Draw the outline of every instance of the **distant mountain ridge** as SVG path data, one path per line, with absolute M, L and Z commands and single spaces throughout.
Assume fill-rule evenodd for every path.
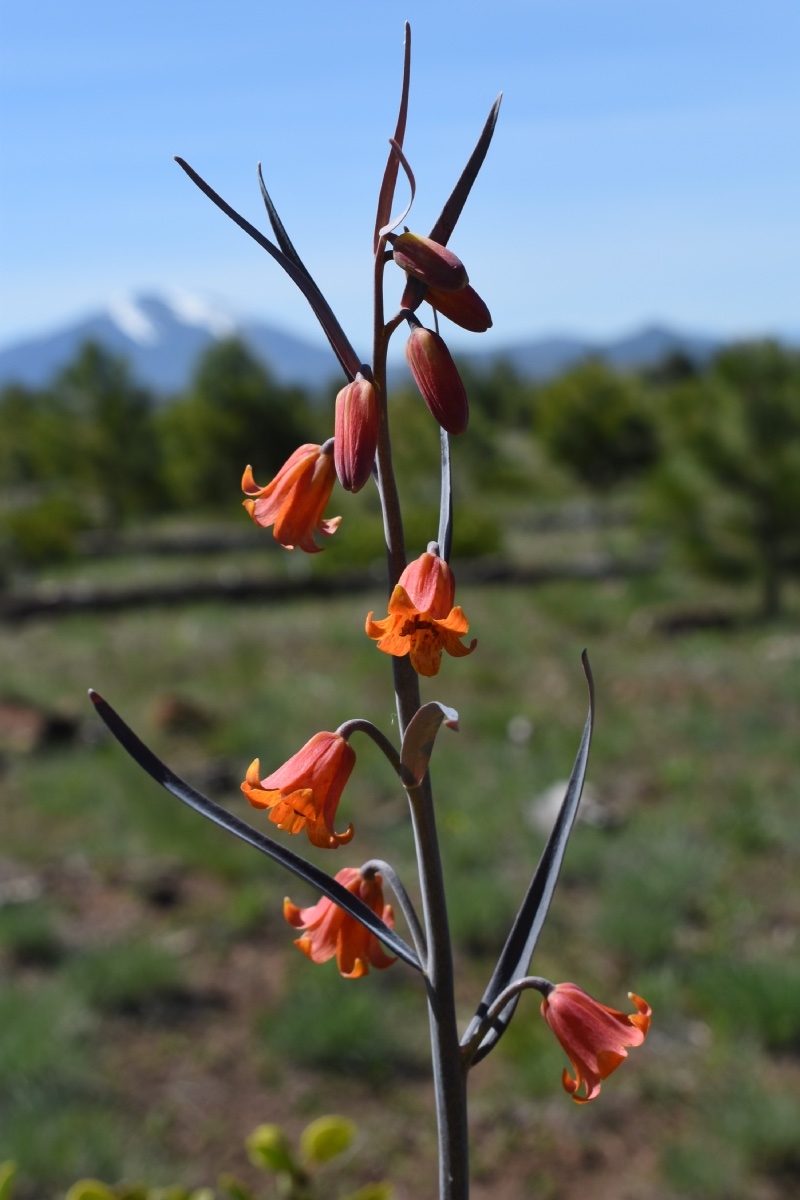
M 127 359 L 137 380 L 161 394 L 177 393 L 187 386 L 199 356 L 217 339 L 238 335 L 258 357 L 265 361 L 278 381 L 318 389 L 337 374 L 337 365 L 330 351 L 258 321 L 237 318 L 194 297 L 180 295 L 167 297 L 149 294 L 114 302 L 104 309 L 51 334 L 25 340 L 0 351 L 0 386 L 14 381 L 32 387 L 41 387 L 74 358 L 81 345 L 90 340 Z
M 219 338 L 237 335 L 266 363 L 279 383 L 299 385 L 314 391 L 337 379 L 339 369 L 330 350 L 257 320 L 238 318 L 197 298 L 183 294 L 168 296 L 146 294 L 118 301 L 55 332 L 21 341 L 0 351 L 0 387 L 14 381 L 34 388 L 45 386 L 59 370 L 73 360 L 81 345 L 91 339 L 128 360 L 136 378 L 162 396 L 185 390 L 200 354 Z M 524 378 L 543 379 L 556 375 L 587 356 L 598 356 L 620 369 L 638 369 L 654 365 L 670 353 L 679 352 L 702 364 L 725 344 L 721 339 L 681 332 L 654 323 L 621 338 L 603 342 L 566 336 L 542 337 L 485 352 L 480 350 L 460 356 L 480 370 L 501 359 L 509 362 Z M 403 368 L 394 368 L 391 373 L 399 376 Z

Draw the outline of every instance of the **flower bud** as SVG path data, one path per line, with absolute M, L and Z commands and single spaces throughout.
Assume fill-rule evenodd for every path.
M 442 338 L 436 333 L 421 326 L 417 326 L 412 329 L 405 346 L 405 354 L 416 383 L 432 415 L 446 432 L 456 435 L 466 431 L 469 415 L 468 402 L 465 389 L 454 362 Z
M 438 312 L 462 328 L 474 332 L 483 332 L 492 327 L 492 319 L 487 306 L 478 294 L 470 285 L 456 292 L 446 291 L 432 287 L 428 289 L 425 298 Z
M 456 291 L 468 285 L 468 275 L 462 262 L 450 250 L 430 239 L 407 231 L 392 239 L 394 260 L 401 268 L 428 285 L 444 291 Z
M 335 414 L 334 457 L 339 482 L 344 489 L 354 493 L 360 491 L 369 479 L 376 455 L 379 417 L 376 392 L 373 384 L 359 374 L 354 381 L 342 388 L 336 397 Z

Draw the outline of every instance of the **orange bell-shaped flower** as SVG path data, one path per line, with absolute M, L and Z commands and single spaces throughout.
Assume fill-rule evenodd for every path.
M 385 953 L 377 937 L 352 916 L 325 896 L 315 906 L 303 909 L 297 907 L 287 898 L 284 902 L 284 917 L 293 927 L 306 931 L 294 944 L 315 963 L 324 963 L 335 955 L 340 973 L 347 978 L 358 978 L 367 975 L 370 965 L 381 970 L 392 965 L 397 960 Z M 392 907 L 384 904 L 381 876 L 373 871 L 362 871 L 357 868 L 346 868 L 336 874 L 335 879 L 349 891 L 363 900 L 390 929 L 395 926 Z
M 572 982 L 556 984 L 542 1000 L 541 1012 L 571 1061 L 575 1078 L 565 1068 L 562 1078 L 563 1087 L 577 1103 L 586 1103 L 596 1098 L 601 1089 L 601 1084 L 627 1057 L 627 1047 L 637 1047 L 643 1043 L 649 1028 L 652 1010 L 645 1000 L 629 992 L 629 997 L 638 1011 L 629 1015 L 602 1005 Z M 582 1097 L 577 1094 L 582 1086 L 586 1091 Z
M 338 732 L 321 732 L 316 734 L 293 756 L 277 770 L 263 780 L 259 780 L 260 764 L 258 758 L 251 763 L 241 788 L 252 806 L 269 810 L 269 819 L 291 835 L 305 830 L 311 843 L 321 848 L 332 849 L 351 841 L 354 832 L 352 824 L 343 834 L 334 833 L 334 824 L 340 797 L 355 764 L 355 753 L 349 744 Z
M 297 546 L 310 554 L 322 549 L 315 543 L 314 532 L 330 537 L 338 528 L 341 518 L 323 519 L 322 514 L 328 502 L 336 477 L 332 438 L 323 445 L 304 444 L 295 451 L 268 485 L 261 487 L 255 482 L 251 466 L 246 467 L 242 480 L 242 489 L 248 497 L 242 504 L 255 522 L 263 527 L 273 526 L 273 537 L 285 548 L 291 550 Z
M 478 642 L 474 639 L 468 647 L 460 639 L 469 631 L 469 623 L 461 608 L 453 605 L 455 582 L 448 564 L 439 557 L 437 543 L 431 543 L 427 551 L 406 567 L 390 597 L 387 618 L 374 622 L 372 611 L 367 615 L 366 634 L 376 641 L 379 650 L 400 657 L 408 655 L 416 672 L 431 678 L 439 673 L 443 651 L 454 657 L 462 657 L 471 653 Z

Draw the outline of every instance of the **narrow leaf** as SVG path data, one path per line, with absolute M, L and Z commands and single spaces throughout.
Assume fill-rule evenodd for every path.
M 261 162 L 257 166 L 257 174 L 261 193 L 276 240 L 281 251 L 289 259 L 302 271 L 316 289 L 315 284 L 289 237 L 267 190 L 264 182 Z
M 458 712 L 434 700 L 420 707 L 410 721 L 406 729 L 401 749 L 401 778 L 406 786 L 417 786 L 425 776 L 433 750 L 436 737 L 442 724 L 451 729 L 458 731 Z
M 280 218 L 265 185 L 262 172 L 261 163 L 259 163 L 257 170 L 259 185 L 270 223 L 281 251 L 297 268 L 304 276 L 319 305 L 327 308 L 327 304 L 321 291 L 303 262 L 290 239 Z M 323 329 L 334 352 L 342 361 L 334 339 L 323 324 Z
M 377 253 L 381 235 L 380 230 L 389 223 L 398 173 L 399 162 L 393 147 L 389 154 L 380 190 L 375 225 L 373 252 Z M 402 149 L 404 138 L 407 118 L 410 78 L 411 44 L 411 33 L 410 24 L 405 22 L 403 77 L 398 117 L 393 141 Z
M 491 142 L 496 124 L 502 98 L 502 92 L 494 102 L 477 143 L 459 179 L 429 235 L 431 239 L 443 245 L 447 244 L 482 165 Z
M 416 954 L 395 932 L 389 929 L 365 903 L 316 866 L 249 825 L 197 791 L 173 772 L 146 746 L 107 702 L 91 689 L 89 695 L 99 715 L 111 732 L 129 754 L 155 781 L 188 806 L 264 854 L 327 896 L 366 927 L 400 958 L 420 971 L 421 965 Z
M 305 296 L 324 331 L 348 379 L 352 381 L 360 369 L 361 363 L 329 306 L 319 289 L 303 268 L 298 267 L 296 263 L 235 210 L 183 159 L 176 155 L 175 160 L 196 185 L 221 210 L 276 260 Z
M 462 1040 L 462 1045 L 468 1042 L 490 1007 L 508 985 L 526 974 L 551 903 L 570 835 L 577 815 L 587 766 L 594 720 L 595 703 L 593 678 L 587 654 L 584 650 L 582 661 L 589 692 L 589 709 L 579 749 L 560 810 L 528 890 L 479 1007 Z M 472 1061 L 477 1064 L 493 1048 L 510 1022 L 518 1000 L 518 995 L 505 1008 L 484 1038 Z
M 451 474 L 451 462 L 449 436 L 446 430 L 440 427 L 441 467 L 441 484 L 438 541 L 440 555 L 445 562 L 449 562 L 452 547 L 453 527 L 453 508 Z
M 407 205 L 397 217 L 391 219 L 389 223 L 378 231 L 381 238 L 388 234 L 404 220 L 410 210 L 416 194 L 416 184 L 413 172 L 400 146 L 394 139 L 390 139 L 390 143 L 404 170 L 409 184 L 410 196 Z

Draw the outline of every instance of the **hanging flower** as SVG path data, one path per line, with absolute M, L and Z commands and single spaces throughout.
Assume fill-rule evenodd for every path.
M 435 332 L 417 324 L 411 330 L 405 345 L 405 355 L 417 386 L 430 411 L 441 427 L 451 435 L 462 434 L 467 428 L 469 416 L 468 400 L 464 386 L 455 364 L 443 339 Z
M 541 1007 L 542 1014 L 571 1061 L 575 1078 L 565 1068 L 562 1078 L 563 1087 L 577 1103 L 587 1103 L 599 1095 L 602 1083 L 627 1057 L 627 1047 L 637 1047 L 644 1042 L 650 1025 L 651 1007 L 641 998 L 630 992 L 628 996 L 638 1011 L 629 1015 L 602 1005 L 572 982 L 556 984 L 544 997 Z M 586 1090 L 583 1098 L 577 1094 L 582 1086 Z
M 267 778 L 260 780 L 260 764 L 258 758 L 251 763 L 241 788 L 252 806 L 269 810 L 268 816 L 279 828 L 295 835 L 305 829 L 311 843 L 321 848 L 335 848 L 350 841 L 354 832 L 352 824 L 341 834 L 334 833 L 334 824 L 340 797 L 355 764 L 355 751 L 339 733 L 318 732 L 297 753 Z
M 336 398 L 334 452 L 336 471 L 340 484 L 345 490 L 355 493 L 362 489 L 370 477 L 376 455 L 379 427 L 378 402 L 374 385 L 359 373 L 353 381 L 340 390 Z
M 366 634 L 377 642 L 378 649 L 398 657 L 409 654 L 414 668 L 421 676 L 432 677 L 439 673 L 443 649 L 454 658 L 471 654 L 477 643 L 475 639 L 468 647 L 460 639 L 468 632 L 469 623 L 460 606 L 453 607 L 455 581 L 448 564 L 439 557 L 437 543 L 431 543 L 427 551 L 407 566 L 393 591 L 388 604 L 388 617 L 380 621 L 373 621 L 371 611 L 366 619 Z
M 268 485 L 260 488 L 254 480 L 251 466 L 246 467 L 242 480 L 242 489 L 248 497 L 242 504 L 256 523 L 266 528 L 274 525 L 273 536 L 285 549 L 292 550 L 297 546 L 310 554 L 322 549 L 314 541 L 314 532 L 330 537 L 337 529 L 341 518 L 322 519 L 322 513 L 328 502 L 336 477 L 333 452 L 333 438 L 323 445 L 304 444 L 295 451 Z
M 346 978 L 358 978 L 368 973 L 370 966 L 381 969 L 391 966 L 396 960 L 385 953 L 377 937 L 352 916 L 325 896 L 315 906 L 303 909 L 297 907 L 288 898 L 284 900 L 284 917 L 291 926 L 306 931 L 294 944 L 315 963 L 324 963 L 336 955 L 339 972 Z M 357 868 L 346 868 L 336 874 L 335 879 L 354 895 L 359 896 L 390 929 L 395 926 L 392 907 L 384 904 L 381 875 L 369 870 L 363 871 Z

